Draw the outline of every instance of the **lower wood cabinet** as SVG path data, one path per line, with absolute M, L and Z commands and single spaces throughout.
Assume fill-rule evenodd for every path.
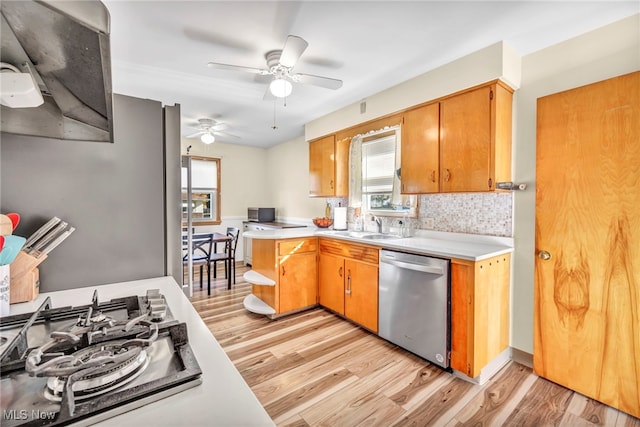
M 473 378 L 477 377 L 483 368 L 509 346 L 510 308 L 510 253 L 475 262 L 457 259 L 451 259 L 451 367 Z
M 275 281 L 275 286 L 252 285 L 252 293 L 276 311 L 275 316 L 317 305 L 317 255 L 318 237 L 312 237 L 307 238 L 282 239 L 277 240 L 267 239 L 253 239 L 252 252 L 253 262 L 252 269 L 257 272 Z
M 376 247 L 320 238 L 319 243 L 319 304 L 374 332 L 378 332 L 378 248 Z

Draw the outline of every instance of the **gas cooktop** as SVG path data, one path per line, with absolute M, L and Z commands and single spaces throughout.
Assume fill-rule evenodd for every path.
M 144 297 L 131 296 L 100 303 L 95 291 L 91 303 L 84 306 L 52 308 L 48 297 L 36 312 L 0 318 L 0 416 L 2 426 L 33 426 L 77 424 L 84 425 L 97 422 L 200 384 L 202 372 L 189 345 L 186 324 L 174 319 L 163 297 L 158 290 L 148 290 Z

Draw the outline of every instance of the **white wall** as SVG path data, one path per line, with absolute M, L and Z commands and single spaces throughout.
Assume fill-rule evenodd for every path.
M 312 218 L 324 215 L 326 198 L 309 198 L 309 172 L 308 155 L 309 145 L 302 136 L 291 141 L 278 145 L 267 150 L 267 156 L 268 182 L 271 189 L 272 205 L 277 208 L 277 216 L 290 222 L 311 224 Z

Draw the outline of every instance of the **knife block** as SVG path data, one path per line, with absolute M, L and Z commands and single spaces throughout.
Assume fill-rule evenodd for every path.
M 47 254 L 37 258 L 28 254 L 24 251 L 20 251 L 15 259 L 10 265 L 10 304 L 31 301 L 37 297 L 39 293 L 39 269 L 36 267 L 47 258 Z

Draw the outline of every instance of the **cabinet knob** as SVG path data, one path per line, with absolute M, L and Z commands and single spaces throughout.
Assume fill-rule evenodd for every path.
M 543 250 L 538 252 L 538 257 L 543 260 L 548 260 L 552 258 L 552 255 L 547 251 L 546 251 Z
M 445 174 L 444 181 L 447 182 L 450 180 L 451 174 L 449 169 L 445 169 Z
M 434 184 L 436 182 L 435 179 L 435 170 L 433 170 L 431 174 L 431 180 Z

